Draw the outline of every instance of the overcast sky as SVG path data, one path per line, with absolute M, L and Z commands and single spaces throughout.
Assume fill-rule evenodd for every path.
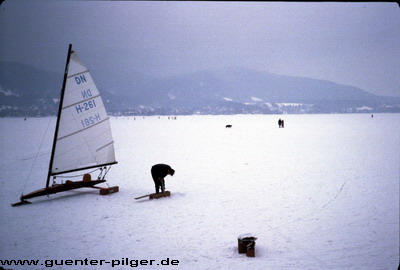
M 127 72 L 133 70 L 158 75 L 178 74 L 203 69 L 239 66 L 280 74 L 328 80 L 343 84 L 349 84 L 378 95 L 400 96 L 400 9 L 396 2 L 377 3 L 369 2 L 319 2 L 315 3 L 287 2 L 196 2 L 184 1 L 180 2 L 158 1 L 145 2 L 123 1 L 56 1 L 6 0 L 0 7 L 0 61 L 15 61 L 36 67 L 63 72 L 68 44 L 72 43 L 79 56 L 90 69 L 109 69 L 111 75 L 115 72 Z

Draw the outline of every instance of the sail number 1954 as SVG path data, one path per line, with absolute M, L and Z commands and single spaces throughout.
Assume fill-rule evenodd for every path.
M 101 118 L 99 113 L 97 113 L 91 116 L 81 120 L 81 123 L 84 128 L 88 127 L 101 121 Z

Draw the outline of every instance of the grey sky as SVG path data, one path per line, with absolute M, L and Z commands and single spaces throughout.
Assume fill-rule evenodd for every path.
M 159 75 L 179 74 L 196 70 L 235 66 L 241 66 L 286 75 L 323 79 L 359 87 L 374 94 L 400 96 L 400 9 L 396 2 L 377 3 L 373 2 L 358 3 L 334 2 L 307 3 L 295 2 L 180 2 L 158 1 L 144 2 L 122 1 L 37 1 L 7 0 L 0 6 L 1 17 L 0 36 L 0 61 L 15 61 L 38 67 L 62 72 L 68 44 L 72 43 L 80 56 L 91 69 L 109 69 L 111 78 L 114 72 L 123 72 L 127 74 L 132 70 Z

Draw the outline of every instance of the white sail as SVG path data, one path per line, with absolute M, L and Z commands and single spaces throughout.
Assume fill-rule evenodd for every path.
M 50 173 L 53 175 L 87 168 L 98 167 L 103 165 L 116 163 L 114 149 L 114 145 L 110 127 L 109 119 L 99 92 L 93 81 L 88 69 L 82 64 L 75 52 L 71 52 L 65 89 L 61 113 L 59 121 L 58 132 L 55 144 L 53 162 Z

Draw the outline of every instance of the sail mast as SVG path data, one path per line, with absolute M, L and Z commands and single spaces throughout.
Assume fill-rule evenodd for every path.
M 68 53 L 65 68 L 63 83 L 60 97 L 59 106 L 55 131 L 52 148 L 52 151 L 50 159 L 49 166 L 48 174 L 46 184 L 46 188 L 49 187 L 51 175 L 52 165 L 53 167 L 54 156 L 56 143 L 58 135 L 58 132 L 63 103 L 66 84 L 68 73 L 68 69 L 70 58 L 70 57 L 72 50 L 72 44 L 69 44 Z

